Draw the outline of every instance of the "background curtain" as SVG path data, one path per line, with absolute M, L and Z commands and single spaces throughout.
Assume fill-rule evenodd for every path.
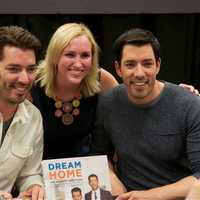
M 16 15 L 0 15 L 0 25 L 18 25 L 28 29 L 29 31 L 33 33 L 41 40 L 43 47 L 43 52 L 40 58 L 43 58 L 49 40 L 54 31 L 62 24 L 70 22 L 81 22 L 86 24 L 92 31 L 101 49 L 100 63 L 102 67 L 113 73 L 117 77 L 114 71 L 112 53 L 112 45 L 117 36 L 126 30 L 135 27 L 144 28 L 152 31 L 161 43 L 161 70 L 159 76 L 160 79 L 178 83 L 184 82 L 185 83 L 192 84 L 200 90 L 200 14 L 140 14 L 100 15 L 62 15 L 58 14 L 46 15 L 23 15 L 20 14 Z

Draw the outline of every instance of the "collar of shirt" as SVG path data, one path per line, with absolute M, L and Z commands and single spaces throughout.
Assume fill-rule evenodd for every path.
M 20 121 L 23 123 L 27 123 L 26 122 L 30 117 L 30 116 L 27 110 L 26 105 L 28 103 L 27 101 L 29 100 L 25 100 L 25 101 L 19 104 L 18 107 L 17 111 L 16 112 L 13 120 L 13 124 Z
M 98 188 L 97 190 L 93 191 L 92 192 L 92 200 L 96 200 L 100 200 L 100 189 Z M 98 198 L 95 199 L 95 194 L 96 192 L 96 197 Z
M 12 125 L 16 123 L 17 123 L 21 122 L 22 124 L 26 123 L 26 121 L 30 118 L 30 114 L 29 114 L 27 109 L 26 106 L 28 100 L 26 100 L 24 101 L 18 105 L 18 107 L 16 112 L 12 121 Z M 3 117 L 1 111 L 0 113 L 0 142 L 2 139 L 3 123 Z

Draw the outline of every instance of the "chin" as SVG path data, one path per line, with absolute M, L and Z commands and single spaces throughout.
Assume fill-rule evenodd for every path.
M 13 103 L 17 104 L 21 103 L 26 99 L 26 95 L 21 95 L 23 96 L 17 96 L 14 98 L 10 99 Z
M 22 103 L 25 99 L 11 99 L 8 101 L 12 104 L 16 104 L 14 105 Z
M 75 79 L 77 80 L 73 80 L 69 81 L 71 82 L 71 84 L 77 85 L 81 84 L 81 83 L 83 79 L 78 79 L 80 80 Z
M 132 95 L 131 96 L 139 97 L 142 96 L 140 97 L 145 96 L 145 93 L 147 92 L 135 90 L 131 90 L 128 92 Z

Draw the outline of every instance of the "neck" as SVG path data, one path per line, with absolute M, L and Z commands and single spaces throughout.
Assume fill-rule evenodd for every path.
M 7 103 L 0 101 L 0 111 L 3 116 L 3 121 L 7 121 L 8 120 L 13 116 L 17 109 L 18 105 L 16 104 Z
M 65 85 L 67 84 L 63 85 L 57 84 L 55 87 L 55 98 L 59 98 L 57 99 L 64 101 L 68 101 L 72 100 L 75 96 L 76 95 L 79 93 L 80 93 L 80 85 Z
M 97 188 L 92 190 L 94 191 L 95 192 L 99 189 Z

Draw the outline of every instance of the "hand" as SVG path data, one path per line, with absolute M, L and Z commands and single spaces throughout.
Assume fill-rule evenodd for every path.
M 194 88 L 194 86 L 181 83 L 181 84 L 178 85 L 182 87 L 185 89 L 186 89 L 192 93 L 196 95 L 200 95 L 198 90 Z
M 43 200 L 44 198 L 44 191 L 42 187 L 43 186 L 37 185 L 33 185 L 30 187 L 25 191 L 21 193 L 20 192 L 19 198 L 23 198 L 21 199 L 27 198 L 27 200 L 28 200 L 29 197 L 30 199 L 31 200 Z
M 116 200 L 162 200 L 162 198 L 158 195 L 160 194 L 156 192 L 153 190 L 147 190 L 145 191 L 133 191 L 122 194 L 118 196 Z
M 196 200 L 200 199 L 200 182 L 198 179 L 192 187 L 186 199 L 187 200 L 193 200 L 198 199 Z
M 12 195 L 9 193 L 2 191 L 0 191 L 0 200 L 2 199 L 5 200 L 12 200 Z

